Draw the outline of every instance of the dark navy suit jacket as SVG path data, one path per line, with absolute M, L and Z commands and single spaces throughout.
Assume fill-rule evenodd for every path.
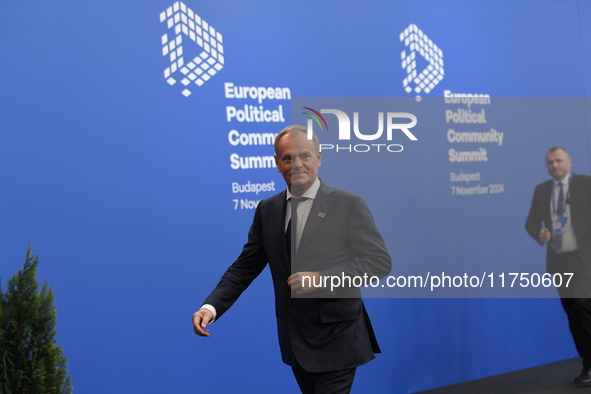
M 591 270 L 591 176 L 573 174 L 570 185 L 569 199 L 571 218 L 574 231 L 578 246 L 579 253 L 584 264 Z M 552 180 L 540 184 L 536 187 L 529 214 L 526 223 L 526 228 L 529 234 L 538 242 L 543 223 L 545 228 L 552 229 L 551 208 L 551 202 Z M 547 271 L 551 273 L 565 272 L 565 267 L 561 266 L 560 256 L 553 251 L 548 243 L 547 250 Z
M 391 259 L 367 205 L 362 198 L 345 190 L 333 188 L 322 181 L 304 229 L 297 253 L 290 265 L 285 235 L 286 191 L 259 202 L 246 244 L 240 256 L 228 269 L 214 290 L 204 302 L 216 308 L 218 319 L 226 312 L 241 294 L 269 263 L 274 285 L 275 301 L 279 340 L 283 362 L 294 367 L 296 363 L 309 372 L 323 372 L 353 368 L 370 361 L 380 350 L 358 288 L 350 287 L 340 288 L 331 293 L 327 287 L 301 297 L 293 296 L 286 279 L 293 273 L 307 271 L 320 271 L 322 275 L 374 276 L 383 277 L 391 271 Z

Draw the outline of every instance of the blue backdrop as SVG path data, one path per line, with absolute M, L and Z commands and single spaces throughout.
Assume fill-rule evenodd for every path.
M 590 174 L 591 2 L 587 0 L 493 1 L 328 1 L 324 2 L 232 1 L 57 1 L 0 2 L 0 232 L 0 276 L 4 281 L 21 268 L 29 241 L 42 259 L 38 277 L 55 285 L 59 338 L 69 362 L 75 390 L 86 393 L 237 392 L 298 392 L 289 368 L 279 361 L 270 275 L 266 270 L 223 319 L 211 326 L 212 338 L 196 338 L 189 319 L 242 248 L 257 201 L 275 192 L 234 193 L 233 184 L 266 183 L 280 191 L 284 183 L 275 168 L 235 168 L 242 158 L 272 156 L 272 146 L 249 138 L 279 131 L 294 119 L 301 123 L 307 119 L 290 108 L 296 97 L 397 97 L 436 100 L 439 110 L 417 126 L 418 141 L 398 140 L 406 150 L 380 157 L 378 170 L 367 160 L 354 171 L 352 154 L 326 151 L 320 174 L 334 186 L 348 188 L 365 196 L 395 260 L 393 273 L 413 262 L 440 260 L 444 266 L 466 267 L 482 261 L 543 270 L 544 250 L 528 237 L 523 227 L 535 185 L 549 178 L 542 157 L 548 147 L 561 144 L 571 151 L 575 172 Z M 371 298 L 366 303 L 384 353 L 358 371 L 354 389 L 363 393 L 409 393 L 569 358 L 576 355 L 558 299 L 414 299 Z M 444 103 L 444 92 L 490 95 L 487 125 L 450 124 L 443 110 L 467 107 Z M 504 184 L 504 192 L 496 195 L 451 195 L 450 172 L 481 173 L 485 184 Z M 505 133 L 503 146 L 453 143 L 446 138 L 448 130 L 485 132 L 493 128 Z M 451 163 L 448 149 L 472 151 L 484 146 L 490 154 L 487 163 Z M 244 107 L 270 112 L 267 121 L 239 120 Z M 392 174 L 387 182 L 411 182 L 400 188 L 365 186 L 381 174 Z M 550 102 L 550 107 L 530 104 L 533 97 L 574 98 Z M 414 53 L 415 66 L 401 63 Z M 489 242 L 508 241 L 493 250 Z

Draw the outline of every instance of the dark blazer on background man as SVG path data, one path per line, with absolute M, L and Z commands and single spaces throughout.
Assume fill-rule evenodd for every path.
M 570 185 L 569 202 L 571 211 L 570 214 L 580 256 L 587 269 L 591 271 L 591 177 L 586 175 L 581 175 L 573 174 Z M 528 217 L 526 223 L 526 228 L 529 234 L 539 243 L 539 233 L 542 228 L 542 221 L 546 229 L 552 229 L 551 206 L 552 180 L 539 184 L 535 189 L 534 196 Z M 549 243 L 547 244 L 547 272 L 552 273 L 556 273 L 573 272 L 564 269 L 571 268 L 562 266 L 560 260 L 560 255 L 554 252 Z
M 362 275 L 383 277 L 391 271 L 391 260 L 382 237 L 364 200 L 351 192 L 331 187 L 322 181 L 307 220 L 300 242 L 298 250 L 291 263 L 285 237 L 286 191 L 261 201 L 257 207 L 247 241 L 240 256 L 228 269 L 216 287 L 203 303 L 215 306 L 218 319 L 228 310 L 241 294 L 269 263 L 274 286 L 279 341 L 283 362 L 292 366 L 298 364 L 308 372 L 324 372 L 353 368 L 372 360 L 380 351 L 358 287 L 337 289 L 334 294 L 329 294 L 330 288 L 326 288 L 294 298 L 286 280 L 293 272 L 318 271 L 323 275 L 347 276 Z

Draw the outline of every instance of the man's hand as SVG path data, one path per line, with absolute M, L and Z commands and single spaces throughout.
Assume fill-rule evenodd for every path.
M 205 337 L 210 337 L 209 330 L 205 330 L 205 328 L 209 323 L 212 320 L 213 316 L 212 312 L 207 309 L 203 308 L 193 314 L 192 319 L 195 334 Z
M 547 243 L 550 241 L 551 237 L 551 233 L 549 229 L 545 228 L 541 230 L 539 234 L 539 239 L 541 243 Z
M 297 295 L 313 292 L 323 287 L 314 287 L 313 284 L 319 285 L 322 279 L 319 272 L 299 272 L 294 274 L 289 277 L 287 282 L 292 291 L 295 291 Z M 303 277 L 306 277 L 304 282 Z

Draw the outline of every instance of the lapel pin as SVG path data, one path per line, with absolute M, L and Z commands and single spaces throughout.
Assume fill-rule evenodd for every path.
M 326 214 L 327 213 L 321 212 L 319 212 L 317 216 L 321 218 L 324 218 Z

